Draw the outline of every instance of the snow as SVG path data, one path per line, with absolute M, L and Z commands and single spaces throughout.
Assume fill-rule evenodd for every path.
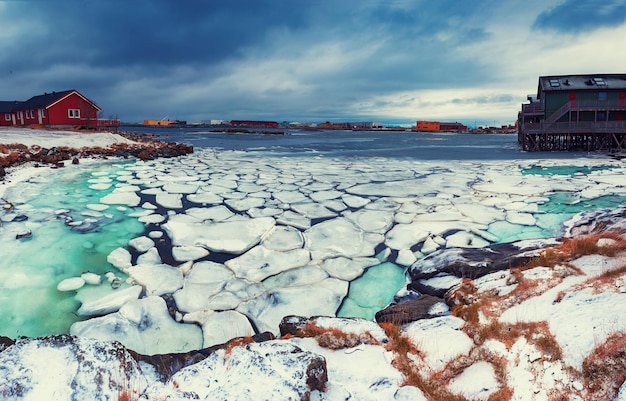
M 122 143 L 126 143 L 130 144 L 134 142 L 119 135 L 111 132 L 82 133 L 71 131 L 54 131 L 34 129 L 15 129 L 3 127 L 0 132 L 0 144 L 12 144 L 19 143 L 30 147 L 36 145 L 47 148 L 54 147 L 71 147 L 75 148 L 92 147 L 98 146 L 103 147 L 107 147 L 114 144 Z
M 4 399 L 19 399 L 28 401 L 49 400 L 57 400 L 118 399 L 119 394 L 128 386 L 139 393 L 146 391 L 147 381 L 141 374 L 138 364 L 119 343 L 103 343 L 88 339 L 72 339 L 56 336 L 54 343 L 43 339 L 24 339 L 0 354 L 0 393 Z
M 427 351 L 424 359 L 428 367 L 434 371 L 439 371 L 451 360 L 461 355 L 467 355 L 473 346 L 473 342 L 462 330 L 464 323 L 462 319 L 452 316 L 443 316 L 425 320 L 420 320 L 409 324 L 405 331 L 406 335 L 410 338 L 411 342 L 419 349 Z
M 448 387 L 452 392 L 473 400 L 485 400 L 497 390 L 501 388 L 495 376 L 494 368 L 490 363 L 483 361 L 479 361 L 466 368 L 459 375 L 452 379 Z

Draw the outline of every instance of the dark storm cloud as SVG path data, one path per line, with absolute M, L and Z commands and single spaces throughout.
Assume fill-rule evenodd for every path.
M 626 20 L 626 3 L 622 0 L 605 0 L 601 1 L 593 0 L 566 0 L 554 7 L 540 14 L 534 22 L 533 27 L 539 29 L 566 32 L 582 32 L 608 26 L 616 26 L 624 24 Z
M 548 28 L 550 19 L 558 20 L 557 27 L 591 12 L 595 24 L 615 25 L 616 1 L 593 8 L 579 7 L 565 17 L 567 2 L 546 11 L 546 0 L 527 0 L 526 7 L 497 0 L 458 1 L 394 0 L 219 0 L 211 1 L 189 0 L 38 0 L 0 1 L 0 99 L 23 99 L 47 91 L 75 88 L 96 100 L 106 113 L 118 114 L 125 122 L 167 116 L 193 121 L 214 118 L 251 118 L 319 120 L 366 115 L 413 115 L 413 109 L 430 104 L 438 110 L 446 103 L 453 114 L 458 108 L 503 103 L 496 93 L 514 93 L 507 72 L 523 57 L 535 53 L 532 41 L 523 40 L 534 20 L 538 27 Z M 441 91 L 443 97 L 411 101 L 419 91 Z M 503 86 L 485 91 L 486 86 Z M 511 48 L 514 56 L 507 60 Z
M 209 62 L 231 56 L 262 38 L 267 29 L 278 24 L 294 29 L 305 24 L 302 7 L 291 1 L 207 1 L 187 0 L 183 2 L 150 0 L 118 1 L 102 1 L 53 0 L 22 2 L 11 11 L 9 18 L 27 21 L 34 19 L 43 27 L 26 33 L 25 46 L 37 49 L 34 61 L 49 62 L 63 56 L 68 61 L 83 61 L 105 65 L 123 64 L 127 66 L 142 65 L 183 64 Z M 24 50 L 22 46 L 13 50 Z

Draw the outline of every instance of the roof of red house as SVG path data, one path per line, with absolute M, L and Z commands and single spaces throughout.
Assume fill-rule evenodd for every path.
M 9 112 L 13 110 L 19 105 L 23 102 L 13 101 L 0 101 L 0 111 L 1 113 L 5 113 Z
M 74 90 L 66 90 L 66 91 L 47 93 L 40 95 L 32 97 L 26 101 L 21 103 L 20 107 L 26 109 L 30 109 L 43 108 L 58 100 L 62 98 Z
M 34 109 L 45 108 L 62 99 L 73 92 L 91 104 L 97 109 L 101 109 L 92 101 L 81 94 L 75 89 L 48 93 L 41 95 L 34 96 L 25 101 L 0 101 L 0 112 L 7 112 L 15 110 Z

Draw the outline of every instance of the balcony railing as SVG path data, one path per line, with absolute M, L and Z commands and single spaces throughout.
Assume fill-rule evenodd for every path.
M 559 109 L 552 112 L 551 117 L 554 116 L 558 119 L 567 111 L 571 110 L 578 111 L 592 110 L 605 111 L 626 111 L 626 99 L 619 99 L 617 100 L 572 100 L 562 105 Z M 522 115 L 534 115 L 541 114 L 545 112 L 543 103 L 539 102 L 535 102 L 528 104 L 522 104 L 522 109 L 521 111 Z
M 597 122 L 570 122 L 548 123 L 526 123 L 521 126 L 521 132 L 524 133 L 626 133 L 626 121 L 599 121 Z
M 118 119 L 97 119 L 95 122 L 95 126 L 100 127 L 119 127 L 120 125 L 120 120 Z
M 620 99 L 616 100 L 570 100 L 572 110 L 626 110 L 626 99 Z
M 532 102 L 534 103 L 526 104 L 522 104 L 522 114 L 530 115 L 543 114 L 544 112 L 544 108 L 542 103 L 538 102 Z

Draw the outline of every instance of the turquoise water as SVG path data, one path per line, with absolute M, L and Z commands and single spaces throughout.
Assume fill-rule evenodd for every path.
M 568 176 L 572 176 L 578 174 L 588 175 L 592 172 L 610 170 L 616 168 L 616 166 L 610 166 L 606 165 L 602 166 L 582 166 L 563 165 L 559 166 L 534 166 L 522 169 L 521 172 L 524 175 L 540 175 L 551 176 L 555 175 Z
M 546 196 L 550 199 L 546 204 L 539 205 L 539 209 L 542 213 L 572 215 L 587 210 L 624 207 L 626 204 L 626 197 L 615 195 L 607 195 L 592 199 L 580 199 L 576 193 L 566 192 L 557 192 Z
M 106 260 L 108 254 L 115 248 L 126 245 L 129 240 L 137 236 L 143 229 L 143 224 L 126 215 L 133 210 L 111 206 L 103 212 L 95 212 L 87 208 L 87 204 L 96 204 L 101 197 L 111 192 L 113 187 L 107 190 L 96 190 L 89 188 L 92 177 L 115 176 L 114 172 L 120 168 L 118 164 L 82 168 L 72 171 L 52 171 L 38 181 L 34 180 L 20 184 L 21 199 L 23 203 L 15 205 L 15 211 L 29 217 L 24 223 L 4 222 L 6 231 L 19 224 L 28 227 L 32 232 L 32 238 L 16 240 L 14 236 L 3 238 L 4 246 L 9 246 L 11 251 L 4 251 L 0 268 L 0 335 L 12 337 L 25 336 L 38 336 L 68 332 L 70 325 L 80 319 L 75 313 L 80 304 L 75 298 L 75 292 L 57 292 L 56 285 L 63 279 L 77 276 L 88 271 L 103 275 L 111 267 Z M 93 220 L 93 229 L 87 232 L 73 231 L 60 216 L 70 216 L 75 221 Z
M 374 266 L 367 269 L 362 276 L 354 280 L 350 283 L 349 292 L 336 315 L 342 317 L 358 317 L 373 320 L 375 314 L 389 304 L 393 300 L 394 296 L 406 283 L 405 274 L 407 270 L 389 262 Z

